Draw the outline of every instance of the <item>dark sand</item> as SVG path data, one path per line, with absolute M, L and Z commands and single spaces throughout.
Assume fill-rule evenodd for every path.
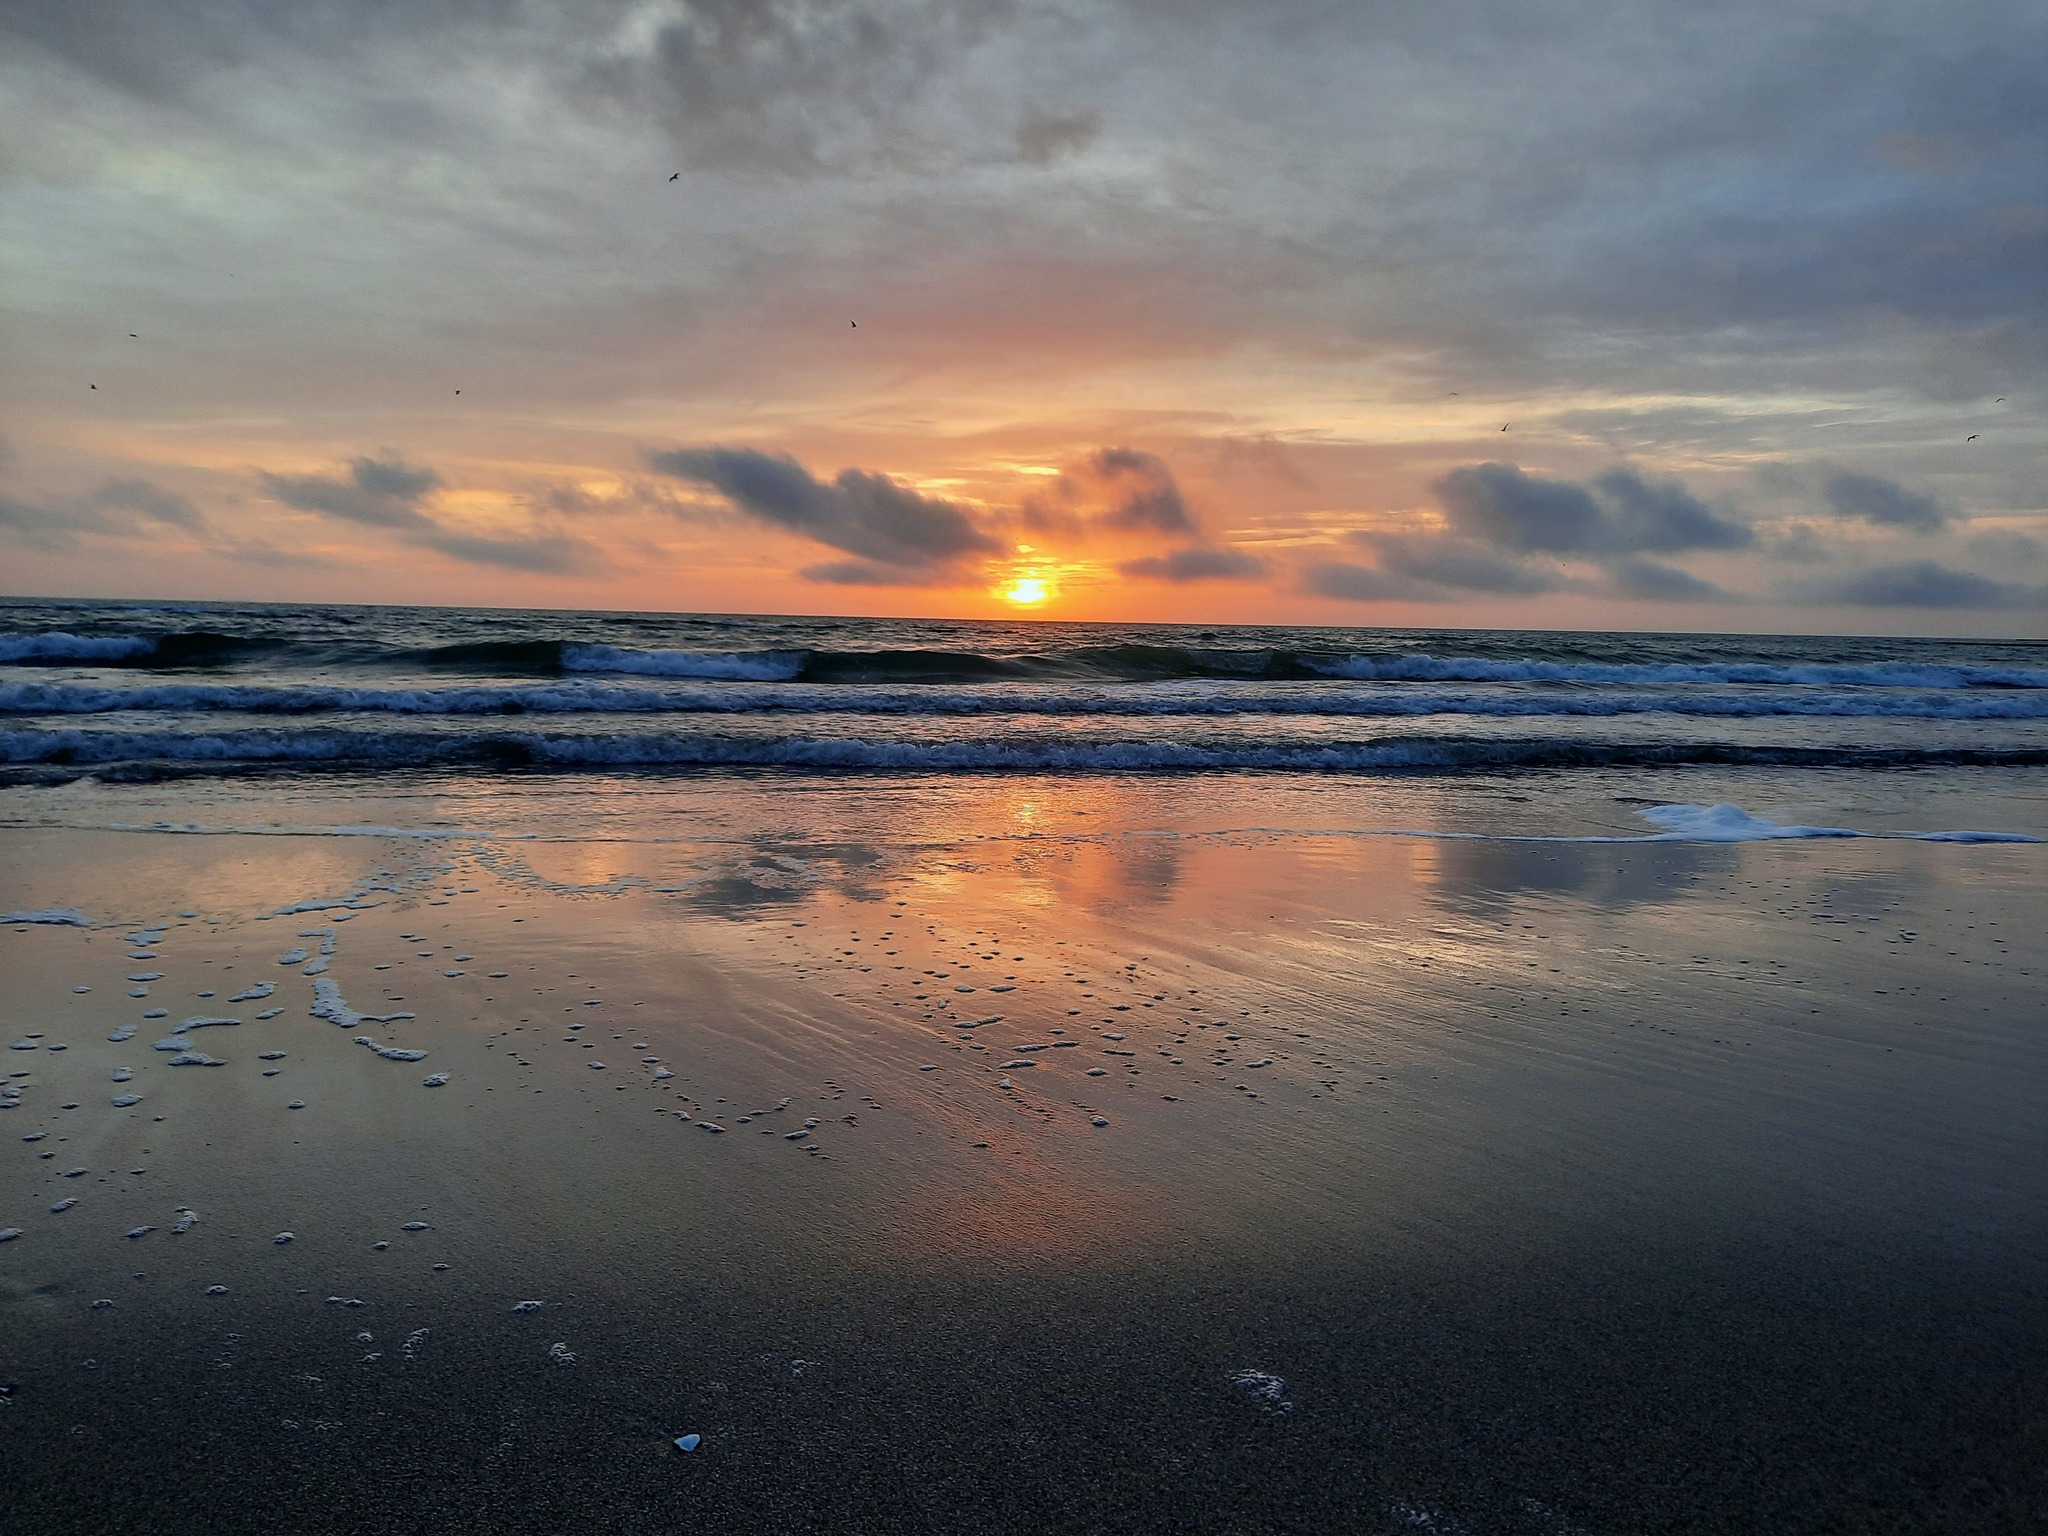
M 80 906 L 104 926 L 0 931 L 5 1045 L 22 1097 L 1 1119 L 0 1301 L 0 1527 L 36 1532 L 1300 1530 L 1475 1532 L 2023 1532 L 2048 1527 L 2048 1076 L 2039 929 L 2043 849 L 1878 842 L 1675 845 L 1532 844 L 1274 834 L 927 837 L 828 846 L 755 828 L 718 845 L 10 831 L 5 907 Z M 276 957 L 333 925 L 332 978 L 355 1009 L 419 1017 L 349 1030 L 309 1016 L 313 982 Z M 150 1042 L 199 1012 L 244 1020 L 190 1034 L 225 1066 L 172 1068 Z M 355 891 L 363 908 L 272 916 L 278 906 Z M 357 1033 L 431 1054 L 392 1063 L 353 1043 Z M 153 952 L 123 942 L 155 920 L 169 923 Z M 274 998 L 229 1005 L 231 992 L 268 979 Z

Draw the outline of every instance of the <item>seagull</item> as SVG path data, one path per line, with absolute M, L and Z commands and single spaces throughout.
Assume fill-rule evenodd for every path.
M 1504 432 L 1508 432 L 1510 424 L 1504 424 L 1500 431 Z
M 1996 397 L 1995 403 L 2003 403 L 2006 397 Z
M 667 179 L 671 182 L 678 181 L 680 173 L 674 173 Z
M 1966 437 L 1966 442 L 1970 441 L 1974 441 L 1978 439 L 1978 434 L 1971 434 Z
M 138 333 L 128 333 L 131 339 L 138 339 Z
M 461 392 L 458 388 L 454 392 L 455 395 L 459 396 Z
M 850 327 L 857 328 L 857 322 L 849 321 Z
M 97 384 L 89 384 L 89 389 L 97 391 Z

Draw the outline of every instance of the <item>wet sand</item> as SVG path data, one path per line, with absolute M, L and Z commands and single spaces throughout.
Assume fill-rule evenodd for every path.
M 8 830 L 8 910 L 78 906 L 92 923 L 0 929 L 10 1108 L 0 1117 L 1 1329 L 0 1485 L 10 1531 L 756 1530 L 2023 1531 L 2048 1519 L 2039 1430 L 2048 1398 L 2041 848 L 1855 841 L 1708 845 L 1449 841 L 1120 821 L 1047 790 L 1020 833 L 1009 788 L 932 825 L 834 843 L 775 822 L 772 788 L 727 802 L 728 825 L 636 823 L 671 839 L 412 837 Z M 179 1043 L 222 1064 L 169 1066 Z

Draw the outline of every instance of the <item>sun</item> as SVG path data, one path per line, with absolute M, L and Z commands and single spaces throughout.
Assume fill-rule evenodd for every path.
M 1046 584 L 1042 579 L 1026 577 L 1016 580 L 1012 586 L 1001 594 L 1005 600 L 1018 606 L 1032 606 L 1045 602 L 1050 595 Z

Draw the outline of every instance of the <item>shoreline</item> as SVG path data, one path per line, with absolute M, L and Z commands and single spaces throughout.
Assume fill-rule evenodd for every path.
M 5 930 L 6 1028 L 42 1036 L 3 1137 L 0 1286 L 10 1529 L 544 1530 L 1317 1529 L 1576 1532 L 1807 1530 L 2007 1531 L 2048 1508 L 2025 1428 L 2043 1407 L 2042 1129 L 2033 1111 L 2048 987 L 2017 945 L 2038 886 L 2038 848 L 1888 841 L 1542 844 L 1235 832 L 1160 838 L 1131 801 L 1132 836 L 973 841 L 996 804 L 967 785 L 942 804 L 877 803 L 897 842 L 805 840 L 789 796 L 754 787 L 658 842 L 645 805 L 552 842 L 6 830 L 24 904 L 165 907 L 163 928 Z M 225 1066 L 165 1068 L 140 1014 L 177 1019 L 266 980 L 275 992 L 188 1036 Z M 418 1015 L 346 1030 L 307 1014 L 322 978 L 358 1013 Z M 357 1035 L 427 1057 L 382 1061 Z

